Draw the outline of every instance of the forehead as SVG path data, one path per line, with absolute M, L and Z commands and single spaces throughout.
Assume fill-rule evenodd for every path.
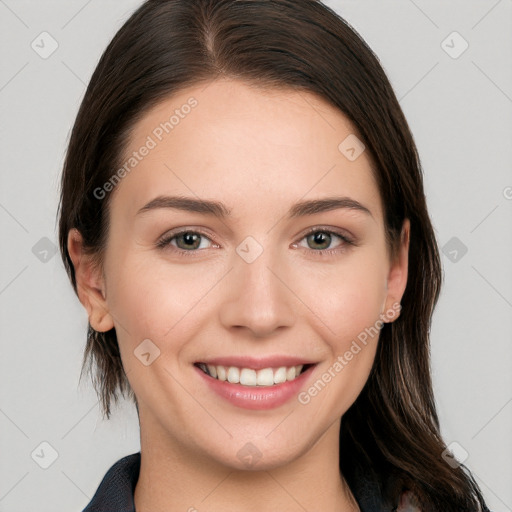
M 298 200 L 333 195 L 349 196 L 371 206 L 373 217 L 382 217 L 379 193 L 373 176 L 371 158 L 367 151 L 360 152 L 353 126 L 340 111 L 312 93 L 287 89 L 264 89 L 240 81 L 223 79 L 185 89 L 161 102 L 145 114 L 132 130 L 129 144 L 123 156 L 124 176 L 115 191 L 114 201 L 125 201 L 125 214 L 131 214 L 154 197 L 167 194 L 206 198 L 220 198 L 237 213 L 254 211 L 254 205 L 264 208 L 276 208 Z M 357 158 L 353 160 L 354 151 L 346 153 L 354 147 Z

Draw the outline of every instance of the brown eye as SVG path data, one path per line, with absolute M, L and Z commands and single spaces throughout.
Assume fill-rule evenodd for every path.
M 330 244 L 332 240 L 332 237 L 330 233 L 322 231 L 317 231 L 311 234 L 306 237 L 308 241 L 311 241 L 313 246 L 310 246 L 310 248 L 323 250 L 327 249 Z
M 343 252 L 351 246 L 355 246 L 356 245 L 355 241 L 348 237 L 347 235 L 327 229 L 315 228 L 309 231 L 301 240 L 306 240 L 306 246 L 299 244 L 301 246 L 309 250 L 309 252 L 319 256 Z M 339 241 L 333 248 L 329 248 L 337 238 Z
M 199 248 L 201 240 L 201 235 L 193 232 L 184 232 L 184 233 L 174 237 L 176 239 L 178 247 L 186 250 L 195 249 Z M 183 241 L 183 246 L 178 242 Z
M 163 237 L 156 245 L 160 248 L 176 247 L 178 251 L 191 252 L 197 252 L 198 249 L 204 249 L 209 247 L 205 246 L 201 247 L 201 242 L 204 240 L 212 242 L 205 234 L 199 232 L 188 230 L 183 230 L 183 231 L 171 233 Z

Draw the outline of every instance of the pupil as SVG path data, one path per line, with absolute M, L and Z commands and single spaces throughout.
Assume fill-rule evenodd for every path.
M 313 236 L 315 245 L 316 244 L 320 244 L 321 245 L 327 243 L 328 245 L 328 241 L 329 235 L 323 232 L 316 232 Z M 327 240 L 322 241 L 322 238 L 324 238 L 327 237 Z
M 183 235 L 183 240 L 184 240 L 186 245 L 189 247 L 192 245 L 194 245 L 195 240 L 193 239 L 196 238 L 197 240 L 198 236 L 196 234 L 190 233 L 186 233 L 184 234 Z

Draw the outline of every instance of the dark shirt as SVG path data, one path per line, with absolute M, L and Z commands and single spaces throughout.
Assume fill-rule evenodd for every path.
M 91 501 L 82 512 L 135 512 L 134 499 L 134 493 L 140 470 L 140 452 L 136 452 L 121 459 L 112 466 L 105 475 Z M 382 505 L 378 488 L 373 485 L 369 482 L 362 482 L 358 490 L 358 495 L 356 496 L 361 512 L 390 512 L 389 509 L 385 509 Z
M 135 512 L 134 499 L 134 493 L 140 470 L 140 452 L 138 452 L 124 457 L 118 461 L 107 471 L 91 501 L 82 512 Z

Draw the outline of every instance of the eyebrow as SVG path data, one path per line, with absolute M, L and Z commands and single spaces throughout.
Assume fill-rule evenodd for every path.
M 216 201 L 179 196 L 158 196 L 138 210 L 137 215 L 141 213 L 162 208 L 175 209 L 214 216 L 223 219 L 231 215 L 231 210 L 224 203 Z M 359 202 L 349 197 L 329 197 L 321 199 L 309 200 L 300 201 L 292 205 L 287 214 L 289 218 L 293 218 L 305 216 L 338 209 L 346 209 L 359 211 L 373 217 L 371 211 L 365 206 Z

